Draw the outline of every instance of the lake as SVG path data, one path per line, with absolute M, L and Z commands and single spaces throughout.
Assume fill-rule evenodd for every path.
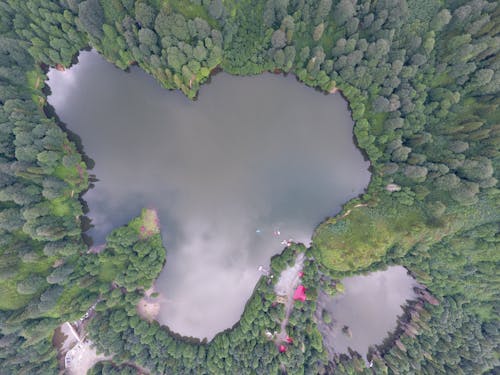
M 380 344 L 397 325 L 397 319 L 403 312 L 402 306 L 409 300 L 416 299 L 414 288 L 419 284 L 410 276 L 405 268 L 401 266 L 391 266 L 387 270 L 374 272 L 367 275 L 356 276 L 343 279 L 342 283 L 345 288 L 345 292 L 332 297 L 322 293 L 318 299 L 317 308 L 320 317 L 323 309 L 327 311 L 333 320 L 330 324 L 320 321 L 318 327 L 323 336 L 323 341 L 332 359 L 334 353 L 348 353 L 348 347 L 366 357 L 369 346 Z M 343 327 L 348 327 L 347 332 L 343 332 Z
M 96 163 L 92 172 L 99 180 L 84 196 L 94 228 L 88 232 L 98 245 L 112 229 L 125 224 L 145 207 L 156 208 L 159 213 L 163 240 L 167 251 L 167 263 L 155 285 L 161 307 L 157 320 L 179 334 L 208 339 L 237 322 L 260 276 L 258 265 L 268 265 L 271 256 L 284 250 L 283 241 L 291 239 L 309 244 L 313 229 L 324 219 L 337 213 L 343 203 L 363 192 L 369 181 L 369 165 L 353 142 L 353 124 L 346 101 L 339 94 L 325 95 L 296 82 L 295 77 L 266 74 L 254 77 L 237 77 L 222 73 L 213 77 L 212 82 L 201 89 L 197 101 L 191 101 L 178 92 L 165 90 L 151 77 L 135 66 L 125 73 L 111 65 L 95 52 L 81 52 L 78 64 L 63 72 L 50 70 L 48 83 L 52 91 L 48 100 L 67 127 L 81 137 L 84 151 Z

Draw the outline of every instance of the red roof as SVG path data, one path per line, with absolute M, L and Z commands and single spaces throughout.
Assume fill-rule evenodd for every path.
M 280 345 L 279 348 L 279 352 L 282 353 L 286 352 L 287 350 L 286 346 L 282 345 Z
M 304 274 L 303 270 L 302 272 L 301 270 L 298 274 L 299 277 L 302 278 Z
M 295 291 L 293 297 L 294 300 L 298 300 L 305 301 L 306 299 L 306 295 L 305 293 L 306 289 L 303 285 L 299 285 Z
M 289 337 L 288 335 L 285 340 L 288 344 L 293 344 L 293 338 Z

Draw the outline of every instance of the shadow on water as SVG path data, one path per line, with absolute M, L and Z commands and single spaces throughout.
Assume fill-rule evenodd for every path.
M 66 135 L 69 141 L 75 145 L 77 151 L 81 156 L 83 162 L 85 163 L 87 170 L 92 170 L 95 166 L 95 161 L 90 156 L 85 153 L 84 146 L 81 137 L 70 129 L 68 128 L 67 124 L 63 122 L 57 114 L 55 108 L 46 100 L 43 107 L 43 111 L 47 118 L 55 119 L 54 120 L 56 124 Z M 86 214 L 90 212 L 88 204 L 83 198 L 83 195 L 96 186 L 93 184 L 99 180 L 93 175 L 89 173 L 89 186 L 79 194 L 78 199 L 82 207 L 82 210 L 84 215 L 80 217 L 80 226 L 82 233 L 82 238 L 85 244 L 89 247 L 93 246 L 93 238 L 86 233 L 94 227 L 91 223 L 92 219 Z M 46 83 L 42 90 L 42 91 L 46 98 L 52 94 L 50 87 Z M 73 59 L 72 64 L 76 64 L 78 61 L 77 55 Z M 48 70 L 47 67 L 42 67 L 42 68 L 46 74 Z
M 85 152 L 81 137 L 70 129 L 68 128 L 67 124 L 62 121 L 58 116 L 54 107 L 47 102 L 46 103 L 43 108 L 44 114 L 49 118 L 54 119 L 57 125 L 65 132 L 67 136 L 69 141 L 75 144 L 77 150 L 80 154 L 88 170 L 92 170 L 95 165 L 95 161 L 89 156 Z M 51 95 L 51 91 L 48 85 L 46 85 L 43 90 L 44 95 L 48 96 Z

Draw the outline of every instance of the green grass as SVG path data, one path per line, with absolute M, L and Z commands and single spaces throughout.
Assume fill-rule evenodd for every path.
M 68 314 L 75 319 L 79 318 L 88 308 L 90 304 L 94 302 L 98 295 L 97 292 L 89 290 L 90 289 L 82 285 L 82 283 L 77 281 L 66 285 L 63 293 L 57 302 L 56 307 L 45 315 L 45 316 L 57 318 L 64 314 Z
M 317 257 L 324 266 L 335 272 L 348 273 L 366 269 L 372 264 L 383 260 L 389 251 L 389 257 L 402 257 L 414 246 L 419 243 L 429 245 L 439 242 L 445 237 L 476 223 L 487 221 L 490 209 L 480 206 L 481 202 L 473 208 L 466 209 L 462 208 L 455 212 L 450 211 L 438 226 L 428 221 L 423 206 L 416 205 L 410 206 L 396 203 L 393 196 L 381 196 L 381 202 L 375 207 L 353 207 L 350 214 L 328 219 L 317 228 L 313 236 L 313 250 Z M 347 205 L 346 209 L 353 206 Z
M 74 168 L 67 168 L 62 165 L 58 165 L 54 172 L 54 175 L 59 178 L 65 180 L 70 180 L 70 181 L 75 178 L 79 177 L 78 171 Z
M 104 262 L 100 264 L 100 265 L 98 277 L 100 281 L 107 283 L 113 281 L 119 269 L 116 265 L 110 262 Z
M 369 118 L 370 126 L 370 133 L 374 135 L 383 134 L 384 132 L 384 123 L 388 116 L 388 113 L 383 112 L 381 113 L 369 113 L 365 114 L 366 118 Z
M 29 275 L 34 274 L 45 276 L 50 273 L 51 267 L 55 260 L 54 256 L 49 258 L 45 257 L 38 261 L 33 263 L 23 263 L 19 261 L 13 267 L 17 267 L 17 272 L 13 278 L 0 282 L 0 309 L 5 310 L 16 310 L 26 305 L 33 297 L 33 295 L 25 295 L 17 293 L 17 285 L 19 281 L 26 279 Z
M 8 281 L 0 283 L 0 310 L 15 310 L 20 308 L 24 306 L 32 299 L 33 295 L 22 295 L 17 292 L 17 280 L 8 280 Z
M 88 176 L 86 168 L 87 168 L 84 162 L 80 162 L 79 168 L 80 168 L 82 175 L 80 175 L 80 171 L 78 170 L 78 166 L 73 168 L 68 168 L 62 165 L 57 166 L 54 171 L 53 175 L 67 182 L 75 192 L 73 193 L 77 193 L 88 186 Z M 72 152 L 77 152 L 73 150 Z
M 146 232 L 149 233 L 154 234 L 159 233 L 159 221 L 158 216 L 156 210 L 150 209 L 144 209 L 142 212 L 141 216 L 142 222 Z
M 40 76 L 36 70 L 32 70 L 27 72 L 26 75 L 27 82 L 29 87 L 33 89 L 39 89 L 40 82 L 39 79 L 41 78 Z M 37 85 L 38 82 L 38 87 Z
M 28 86 L 32 91 L 32 95 L 31 95 L 33 102 L 41 106 L 45 104 L 46 99 L 42 92 L 42 90 L 45 85 L 45 76 L 38 70 L 31 70 L 26 73 L 26 78 Z
M 143 209 L 140 216 L 132 220 L 128 225 L 130 227 L 134 229 L 141 238 L 145 238 L 160 233 L 159 224 L 159 220 L 157 212 L 155 209 Z
M 317 229 L 313 237 L 313 247 L 319 251 L 321 261 L 327 268 L 339 271 L 346 271 L 365 268 L 375 262 L 380 260 L 385 254 L 388 248 L 388 243 L 393 242 L 393 236 L 387 222 L 382 217 L 370 217 L 371 209 L 367 208 L 359 208 L 352 211 L 348 217 L 338 220 L 334 218 L 328 220 Z
M 63 196 L 52 200 L 50 202 L 52 206 L 52 213 L 56 216 L 63 217 L 61 216 L 71 215 L 72 210 L 67 198 Z
M 316 230 L 313 237 L 313 247 L 323 265 L 334 271 L 345 272 L 365 269 L 374 263 L 382 260 L 388 251 L 395 246 L 399 247 L 407 251 L 418 242 L 432 236 L 432 229 L 424 226 L 424 216 L 418 208 L 412 207 L 402 207 L 398 210 L 390 210 L 394 207 L 386 207 L 382 205 L 376 208 L 364 207 L 353 208 L 351 213 L 343 218 L 331 218 L 319 226 Z

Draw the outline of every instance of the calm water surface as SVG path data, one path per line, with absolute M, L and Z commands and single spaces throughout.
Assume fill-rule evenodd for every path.
M 208 86 L 203 87 L 195 103 L 179 93 L 162 89 L 155 80 L 136 67 L 128 73 L 118 70 L 94 52 L 82 52 L 77 65 L 64 72 L 50 70 L 48 83 L 52 91 L 49 101 L 69 128 L 81 137 L 85 152 L 96 162 L 93 172 L 99 180 L 84 197 L 90 208 L 89 214 L 95 227 L 90 233 L 98 245 L 114 227 L 125 224 L 145 207 L 158 208 L 163 238 L 167 251 L 167 264 L 156 283 L 161 295 L 161 311 L 158 320 L 180 334 L 210 338 L 237 322 L 259 276 L 258 265 L 268 265 L 270 257 L 283 249 L 282 241 L 288 239 L 309 243 L 313 228 L 327 216 L 335 214 L 346 201 L 360 194 L 369 182 L 368 164 L 353 144 L 351 121 L 346 102 L 338 94 L 326 96 L 296 82 L 294 78 L 266 74 L 255 77 L 236 77 L 219 73 Z
M 397 317 L 403 313 L 402 306 L 409 300 L 417 298 L 413 288 L 418 285 L 403 266 L 393 266 L 384 271 L 377 271 L 365 276 L 350 277 L 341 281 L 345 287 L 345 293 L 337 295 L 333 298 L 322 295 L 318 301 L 318 311 L 325 308 L 333 319 L 331 324 L 320 323 L 319 328 L 323 335 L 325 345 L 331 356 L 335 353 L 348 353 L 349 347 L 363 356 L 367 354 L 369 346 L 380 344 L 397 325 Z M 348 326 L 352 337 L 342 332 L 344 326 Z

